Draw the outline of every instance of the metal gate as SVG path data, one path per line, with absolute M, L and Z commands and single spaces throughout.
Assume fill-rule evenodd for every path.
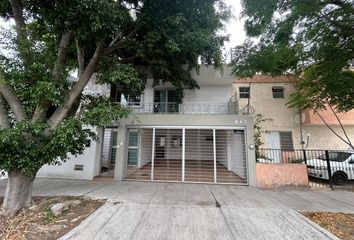
M 118 131 L 117 127 L 105 127 L 103 128 L 103 132 L 102 147 L 101 152 L 100 165 L 99 176 L 102 176 L 109 177 L 113 178 L 114 174 L 114 170 L 116 159 L 117 141 L 117 137 Z
M 171 182 L 223 183 L 234 184 L 247 184 L 247 165 L 245 147 L 245 139 L 244 130 L 237 129 L 189 128 L 148 128 L 130 129 L 128 133 L 128 149 L 126 165 L 125 178 L 127 180 L 166 181 Z M 130 145 L 135 138 L 135 131 L 137 134 L 137 144 L 136 153 L 133 154 Z M 132 156 L 136 157 L 136 161 L 132 161 Z

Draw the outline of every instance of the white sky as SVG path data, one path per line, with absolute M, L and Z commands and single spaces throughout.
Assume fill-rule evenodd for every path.
M 225 0 L 225 3 L 230 6 L 231 6 L 233 15 L 234 15 L 227 25 L 226 28 L 225 32 L 229 34 L 230 34 L 230 41 L 225 43 L 225 48 L 227 53 L 231 48 L 232 48 L 243 43 L 246 38 L 246 34 L 244 30 L 244 21 L 240 19 L 240 15 L 242 10 L 241 1 L 242 0 Z

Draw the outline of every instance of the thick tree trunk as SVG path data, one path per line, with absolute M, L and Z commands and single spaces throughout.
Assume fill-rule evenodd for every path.
M 8 180 L 5 194 L 3 204 L 3 208 L 8 212 L 13 215 L 17 213 L 21 208 L 25 208 L 29 207 L 32 201 L 32 192 L 33 184 L 35 177 L 36 173 L 31 177 L 29 177 L 17 170 L 13 170 L 8 173 Z

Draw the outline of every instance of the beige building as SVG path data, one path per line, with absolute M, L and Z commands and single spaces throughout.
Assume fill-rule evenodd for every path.
M 311 111 L 307 111 L 300 114 L 298 109 L 288 107 L 287 104 L 289 97 L 295 90 L 294 84 L 296 83 L 296 79 L 285 76 L 272 78 L 272 77 L 256 75 L 252 78 L 242 79 L 234 81 L 233 88 L 234 94 L 240 106 L 248 106 L 239 110 L 245 113 L 262 114 L 266 120 L 262 125 L 263 132 L 262 137 L 262 141 L 264 144 L 263 148 L 282 149 L 292 148 L 299 149 L 303 148 L 308 149 L 348 149 L 349 146 L 337 137 L 324 123 L 318 116 Z M 351 141 L 354 142 L 354 111 L 347 113 L 338 115 Z M 327 123 L 338 133 L 344 137 L 344 135 L 334 114 L 330 110 L 319 112 Z

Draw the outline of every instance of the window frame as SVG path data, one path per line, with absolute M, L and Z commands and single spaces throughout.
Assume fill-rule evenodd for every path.
M 272 86 L 272 98 L 275 99 L 280 99 L 285 98 L 285 90 L 283 86 Z M 282 91 L 277 91 L 277 90 L 281 90 Z
M 286 150 L 294 150 L 294 144 L 292 131 L 279 131 L 279 138 L 280 148 Z M 290 143 L 286 143 L 282 142 L 284 141 L 284 134 L 290 134 L 290 138 L 291 142 Z M 288 145 L 291 147 L 284 147 L 284 145 Z M 282 136 L 283 133 L 283 138 Z
M 251 94 L 250 91 L 250 87 L 248 86 L 240 86 L 239 89 L 239 98 L 250 99 Z M 241 89 L 243 90 L 247 89 L 247 93 L 246 91 L 241 91 Z

